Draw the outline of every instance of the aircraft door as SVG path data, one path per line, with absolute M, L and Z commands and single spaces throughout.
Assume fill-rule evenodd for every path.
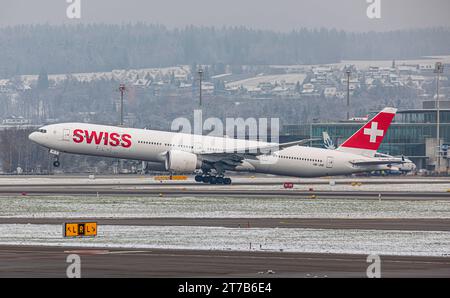
M 333 158 L 332 156 L 328 156 L 327 158 L 326 165 L 327 168 L 333 168 L 334 162 Z
M 70 129 L 63 129 L 63 140 L 65 141 L 69 141 L 70 139 Z

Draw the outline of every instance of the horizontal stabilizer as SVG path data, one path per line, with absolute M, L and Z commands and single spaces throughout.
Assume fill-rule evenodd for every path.
M 406 163 L 408 162 L 401 159 L 383 159 L 381 160 L 358 160 L 350 161 L 353 165 L 360 166 L 383 165 L 396 164 L 401 164 Z

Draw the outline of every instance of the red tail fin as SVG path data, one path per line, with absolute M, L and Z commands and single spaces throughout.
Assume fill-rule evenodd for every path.
M 382 142 L 393 119 L 397 110 L 398 109 L 386 107 L 374 117 L 343 143 L 342 142 L 341 146 L 337 149 L 341 151 L 346 151 L 362 155 L 370 156 L 374 156 L 379 147 Z

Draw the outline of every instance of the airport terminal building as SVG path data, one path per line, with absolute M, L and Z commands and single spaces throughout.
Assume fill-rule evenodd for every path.
M 437 152 L 436 129 L 437 116 L 434 101 L 424 101 L 422 109 L 399 110 L 379 150 L 380 152 L 396 156 L 403 155 L 410 158 L 417 166 L 418 169 L 436 170 L 437 164 Z M 280 138 L 281 141 L 285 141 L 296 140 L 306 138 L 322 138 L 322 132 L 326 130 L 336 145 L 340 144 L 362 126 L 362 122 L 353 122 L 319 123 L 284 125 Z M 441 172 L 448 172 L 449 168 L 449 163 L 447 157 L 446 147 L 450 144 L 450 101 L 440 101 L 440 132 L 441 144 L 443 148 L 441 151 Z M 317 147 L 323 147 L 323 141 L 314 141 L 311 145 Z

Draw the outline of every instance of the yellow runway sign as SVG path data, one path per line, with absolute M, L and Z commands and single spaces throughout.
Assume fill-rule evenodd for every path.
M 75 237 L 92 236 L 96 236 L 97 234 L 97 223 L 95 222 L 85 222 L 83 223 L 64 223 L 64 237 Z

